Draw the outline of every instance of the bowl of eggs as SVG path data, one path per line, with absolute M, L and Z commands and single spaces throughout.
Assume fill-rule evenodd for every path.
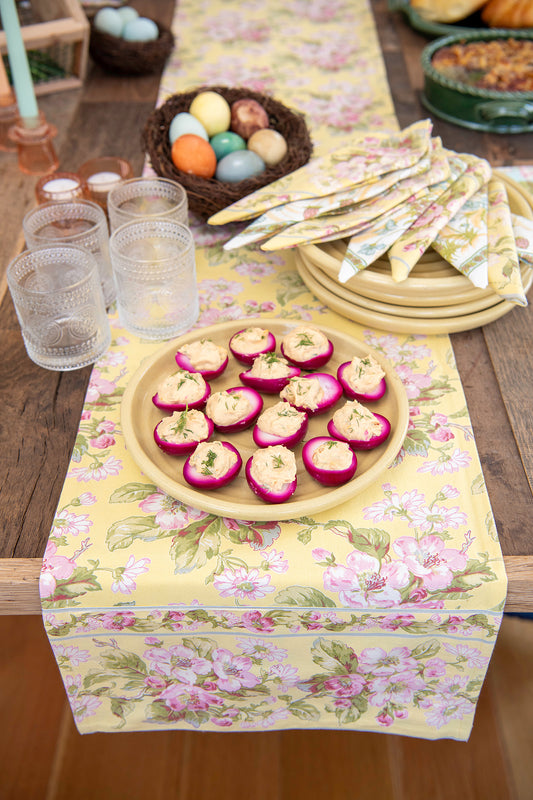
M 145 125 L 142 136 L 144 148 L 157 175 L 179 182 L 186 189 L 190 209 L 202 217 L 206 218 L 262 187 L 303 166 L 312 155 L 312 144 L 303 115 L 290 109 L 270 96 L 242 87 L 204 86 L 188 92 L 173 95 L 151 113 Z
M 150 18 L 142 16 L 132 7 L 125 5 L 118 8 L 110 7 L 100 8 L 91 20 L 90 29 L 89 51 L 93 60 L 108 71 L 125 75 L 140 75 L 154 72 L 162 68 L 174 47 L 174 39 L 172 31 Z

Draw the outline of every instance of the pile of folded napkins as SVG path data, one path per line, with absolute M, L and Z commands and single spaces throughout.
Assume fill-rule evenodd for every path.
M 533 221 L 511 212 L 505 185 L 493 172 L 487 161 L 474 155 L 454 152 L 444 148 L 440 139 L 432 136 L 431 120 L 421 120 L 399 132 L 364 135 L 336 152 L 313 159 L 303 167 L 245 197 L 212 216 L 207 222 L 214 225 L 252 220 L 243 230 L 224 244 L 226 250 L 257 243 L 264 252 L 343 239 L 347 241 L 347 248 L 339 270 L 338 281 L 343 283 L 385 254 L 390 263 L 392 280 L 403 281 L 430 246 L 479 288 L 491 288 L 505 299 L 520 305 L 527 305 L 522 276 L 521 263 L 533 269 Z

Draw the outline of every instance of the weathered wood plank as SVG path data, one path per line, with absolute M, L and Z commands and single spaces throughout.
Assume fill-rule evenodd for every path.
M 41 613 L 41 608 L 38 587 L 41 558 L 14 558 L 12 559 L 0 559 L 0 615 L 5 614 L 20 615 Z M 533 556 L 505 556 L 504 561 L 509 583 L 507 600 L 505 608 L 506 612 L 533 612 Z

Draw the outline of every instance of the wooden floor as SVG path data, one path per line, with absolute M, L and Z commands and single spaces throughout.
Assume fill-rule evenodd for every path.
M 316 731 L 302 732 L 232 733 L 172 732 L 100 734 L 81 736 L 75 730 L 58 671 L 39 617 L 0 617 L 0 800 L 216 800 L 378 800 L 531 800 L 533 793 L 533 620 L 506 616 L 478 707 L 472 735 L 467 744 L 445 740 L 430 742 L 391 735 Z

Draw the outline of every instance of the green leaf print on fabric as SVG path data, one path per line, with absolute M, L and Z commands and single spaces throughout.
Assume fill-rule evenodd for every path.
M 334 601 L 318 590 L 312 587 L 290 586 L 278 593 L 275 597 L 275 602 L 280 605 L 297 606 L 314 608 L 323 607 L 336 607 Z

